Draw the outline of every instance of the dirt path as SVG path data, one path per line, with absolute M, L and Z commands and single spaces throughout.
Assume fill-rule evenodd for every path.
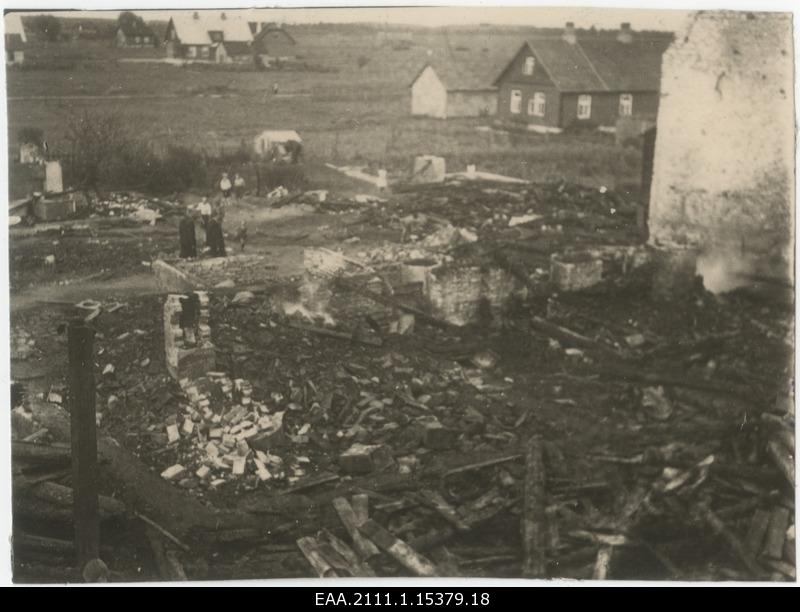
M 49 302 L 79 302 L 85 299 L 101 300 L 123 300 L 129 296 L 139 296 L 159 292 L 153 275 L 149 273 L 141 273 L 107 281 L 79 281 L 65 285 L 54 284 L 39 286 L 10 296 L 10 308 L 13 313 L 41 306 Z

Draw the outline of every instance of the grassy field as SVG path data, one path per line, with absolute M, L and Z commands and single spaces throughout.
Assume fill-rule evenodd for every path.
M 156 57 L 159 50 L 118 50 L 105 43 L 80 41 L 41 45 L 30 52 L 31 69 L 8 71 L 9 140 L 13 145 L 18 129 L 35 125 L 44 129 L 50 147 L 64 151 L 64 128 L 70 118 L 81 114 L 119 113 L 138 135 L 158 149 L 173 144 L 189 146 L 214 155 L 248 145 L 262 129 L 296 128 L 304 138 L 306 158 L 319 162 L 375 164 L 387 167 L 392 174 L 407 173 L 416 154 L 434 154 L 446 157 L 449 169 L 463 169 L 467 163 L 477 163 L 478 168 L 543 181 L 562 179 L 595 185 L 617 186 L 638 183 L 639 150 L 616 146 L 611 136 L 597 134 L 549 136 L 476 131 L 490 119 L 427 120 L 410 117 L 410 83 L 426 58 L 452 54 L 486 70 L 499 69 L 524 38 L 516 30 L 504 35 L 430 32 L 401 41 L 380 39 L 369 29 L 298 27 L 294 32 L 305 68 L 267 71 L 221 69 L 214 67 L 178 67 L 156 63 L 127 62 L 120 59 Z M 278 83 L 279 95 L 272 95 L 273 84 Z

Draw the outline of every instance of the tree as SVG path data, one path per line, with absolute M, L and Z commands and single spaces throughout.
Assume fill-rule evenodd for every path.
M 80 116 L 71 118 L 67 123 L 67 139 L 71 152 L 71 169 L 75 183 L 85 189 L 97 190 L 101 183 L 107 178 L 108 172 L 122 152 L 129 150 L 132 145 L 130 137 L 120 116 L 114 114 L 102 115 L 93 115 L 86 112 Z
M 61 32 L 61 23 L 59 19 L 52 15 L 41 15 L 34 18 L 33 22 L 34 30 L 47 40 L 51 42 L 55 42 L 59 39 Z
M 134 27 L 138 25 L 143 25 L 144 23 L 143 19 L 132 12 L 126 11 L 121 13 L 118 17 L 117 22 L 118 27 Z

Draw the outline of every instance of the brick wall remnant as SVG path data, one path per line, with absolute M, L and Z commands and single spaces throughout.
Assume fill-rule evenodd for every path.
M 790 274 L 792 259 L 794 200 L 794 106 L 792 18 L 790 13 L 696 12 L 663 57 L 661 92 L 650 203 L 650 232 L 652 244 L 702 245 L 703 250 L 724 253 L 729 260 L 756 259 L 761 273 Z
M 198 378 L 215 369 L 215 348 L 211 341 L 211 330 L 209 324 L 208 293 L 199 291 L 187 295 L 175 294 L 168 295 L 164 307 L 164 336 L 167 369 L 176 380 Z

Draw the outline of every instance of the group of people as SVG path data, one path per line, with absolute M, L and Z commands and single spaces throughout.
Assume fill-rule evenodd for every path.
M 223 172 L 219 185 L 220 190 L 224 199 L 228 199 L 233 194 L 236 199 L 240 199 L 244 193 L 246 184 L 244 178 L 238 173 L 235 174 L 233 179 L 230 178 L 227 172 Z
M 198 257 L 197 242 L 198 233 L 204 245 L 203 253 L 213 257 L 226 257 L 225 241 L 222 226 L 225 215 L 225 211 L 230 202 L 231 194 L 238 200 L 243 195 L 245 187 L 245 181 L 237 172 L 232 180 L 227 172 L 224 172 L 218 184 L 221 197 L 211 202 L 208 197 L 203 197 L 201 201 L 195 205 L 187 207 L 186 212 L 179 225 L 180 247 L 180 257 L 184 259 Z M 246 225 L 242 222 L 237 230 L 235 237 L 240 244 L 240 249 L 244 251 L 247 235 Z

